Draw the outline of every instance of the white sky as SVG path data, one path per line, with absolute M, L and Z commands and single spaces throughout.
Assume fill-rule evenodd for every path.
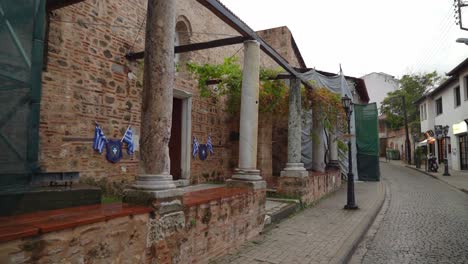
M 384 72 L 399 77 L 407 73 L 437 70 L 440 74 L 444 74 L 468 57 L 468 45 L 454 42 L 457 38 L 468 37 L 468 31 L 463 31 L 455 24 L 453 0 L 289 0 L 220 0 L 254 30 L 259 30 L 286 25 L 291 30 L 307 66 L 330 72 L 338 72 L 340 62 L 346 75 L 359 77 L 371 72 Z M 468 26 L 468 16 L 464 21 Z

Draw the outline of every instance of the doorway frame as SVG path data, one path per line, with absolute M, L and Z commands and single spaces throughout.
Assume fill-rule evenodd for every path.
M 182 120 L 181 129 L 182 127 L 181 136 L 181 179 L 174 181 L 177 187 L 182 187 L 190 185 L 191 154 L 191 141 L 192 119 L 192 94 L 188 92 L 175 88 L 174 87 L 173 93 L 173 97 L 182 100 Z

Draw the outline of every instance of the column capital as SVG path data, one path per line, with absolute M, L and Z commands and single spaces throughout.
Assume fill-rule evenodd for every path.
M 250 44 L 260 46 L 260 43 L 256 40 L 246 40 L 242 43 L 246 44 Z

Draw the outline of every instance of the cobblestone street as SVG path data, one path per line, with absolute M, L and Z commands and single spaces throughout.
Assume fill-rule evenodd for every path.
M 374 237 L 367 242 L 366 251 L 362 260 L 363 263 L 468 263 L 468 195 L 442 182 L 421 173 L 395 164 L 381 163 L 382 173 L 389 191 L 387 194 L 388 206 L 384 215 Z

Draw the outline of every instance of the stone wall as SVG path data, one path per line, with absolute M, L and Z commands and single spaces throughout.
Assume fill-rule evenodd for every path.
M 185 209 L 185 220 L 186 226 L 183 237 L 186 241 L 181 244 L 178 252 L 172 252 L 172 258 L 179 261 L 174 263 L 206 263 L 211 259 L 236 251 L 242 244 L 256 236 L 262 231 L 265 214 L 264 208 L 265 200 L 265 190 L 253 190 L 230 197 L 222 198 L 198 204 L 191 205 Z
M 86 225 L 86 219 L 93 219 L 93 215 L 81 215 L 80 221 L 82 225 L 33 236 L 25 237 L 7 242 L 0 242 L 0 263 L 160 263 L 168 264 L 207 263 L 212 259 L 234 251 L 248 240 L 259 234 L 262 229 L 265 215 L 265 190 L 256 190 L 241 188 L 218 188 L 214 191 L 206 190 L 188 194 L 178 200 L 160 200 L 153 203 L 154 213 L 149 213 L 114 218 L 110 220 Z M 206 199 L 207 191 L 210 197 Z M 9 230 L 16 228 L 9 226 Z M 49 223 L 49 227 L 54 224 Z
M 287 197 L 298 199 L 300 199 L 302 204 L 309 205 L 313 203 L 326 195 L 338 190 L 342 184 L 341 175 L 339 170 L 330 170 L 324 173 L 309 172 L 309 177 L 304 178 L 292 177 L 279 177 L 279 183 L 277 191 L 278 194 Z
M 148 254 L 147 245 L 147 224 L 149 220 L 148 214 L 116 218 L 105 222 L 96 223 L 44 234 L 38 236 L 19 239 L 0 244 L 0 263 L 114 263 L 148 263 L 152 256 Z
M 52 12 L 50 17 L 46 66 L 43 75 L 43 86 L 40 129 L 40 152 L 39 157 L 41 170 L 47 172 L 80 172 L 80 176 L 88 182 L 100 186 L 107 192 L 118 194 L 137 176 L 139 155 L 138 144 L 134 156 L 128 156 L 124 150 L 124 158 L 117 164 L 108 163 L 103 154 L 99 154 L 92 150 L 95 121 L 100 124 L 107 138 L 121 138 L 128 125 L 132 125 L 136 142 L 139 143 L 142 83 L 142 62 L 130 62 L 125 59 L 125 54 L 130 51 L 142 51 L 144 47 L 146 0 L 87 0 Z M 193 94 L 192 121 L 192 134 L 205 144 L 208 134 L 212 136 L 215 154 L 204 161 L 197 159 L 191 159 L 191 184 L 212 181 L 223 181 L 230 177 L 233 168 L 237 167 L 237 154 L 238 142 L 235 136 L 238 131 L 238 118 L 225 113 L 223 102 L 200 97 L 197 88 L 197 81 L 185 71 L 184 62 L 189 61 L 200 63 L 221 63 L 225 57 L 237 56 L 242 66 L 242 44 L 182 54 L 179 57 L 180 71 L 177 75 L 175 88 Z M 185 30 L 190 33 L 181 32 L 182 44 L 202 42 L 239 34 L 201 5 L 194 0 L 177 1 L 177 30 Z M 279 28 L 274 30 L 263 31 L 259 33 L 288 60 L 295 66 L 299 65 L 291 46 L 291 34 L 287 28 Z M 262 53 L 262 66 L 278 69 L 278 65 Z M 265 171 L 272 170 L 266 167 Z

